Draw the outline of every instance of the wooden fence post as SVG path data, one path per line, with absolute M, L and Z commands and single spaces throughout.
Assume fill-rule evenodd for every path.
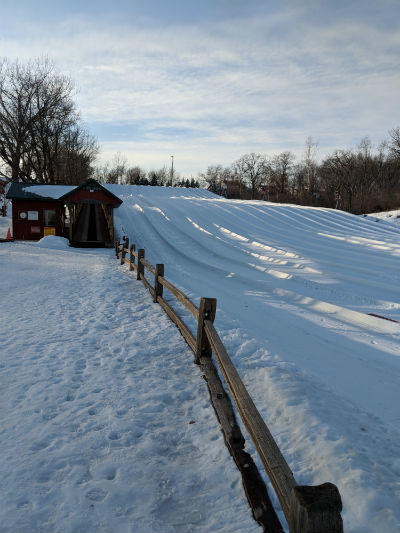
M 154 296 L 153 300 L 155 304 L 157 301 L 158 296 L 162 297 L 163 295 L 163 285 L 158 281 L 158 277 L 160 276 L 164 276 L 164 264 L 156 264 L 154 279 Z
M 195 363 L 199 364 L 200 360 L 200 357 L 211 357 L 212 353 L 212 349 L 204 328 L 204 321 L 207 320 L 214 322 L 216 311 L 216 306 L 217 300 L 214 298 L 201 298 L 199 310 L 199 314 L 197 336 L 197 341 L 195 357 Z
M 343 533 L 343 524 L 341 515 L 342 503 L 339 491 L 335 485 L 331 483 L 325 483 L 318 486 L 296 486 L 292 489 L 290 507 L 290 514 L 289 521 L 290 533 Z
M 140 262 L 142 261 L 140 260 L 145 258 L 145 250 L 143 249 L 139 249 L 138 252 L 138 261 L 137 276 L 137 280 L 140 280 L 140 275 L 144 276 L 144 265 Z
M 135 257 L 133 253 L 135 250 L 135 244 L 132 244 L 130 247 L 130 264 L 129 269 L 130 271 L 134 270 L 132 266 L 132 263 L 135 263 Z
M 125 248 L 126 237 L 124 236 L 122 239 L 121 255 L 121 259 L 120 264 L 123 265 L 125 256 L 124 248 Z
M 125 240 L 125 245 L 123 246 L 127 249 L 129 249 L 129 239 L 128 236 Z M 126 257 L 126 253 L 124 250 L 123 255 L 123 261 L 122 261 L 123 263 Z
M 116 242 L 116 247 L 115 245 L 116 251 L 116 256 L 118 259 L 119 254 L 120 242 L 118 239 Z

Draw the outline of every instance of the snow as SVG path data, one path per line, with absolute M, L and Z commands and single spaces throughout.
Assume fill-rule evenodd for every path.
M 43 248 L 51 249 L 56 250 L 63 250 L 69 248 L 69 243 L 68 239 L 58 236 L 49 235 L 42 238 L 34 244 L 35 246 Z
M 260 531 L 246 502 L 239 473 L 227 450 L 209 399 L 206 385 L 189 349 L 178 331 L 140 283 L 123 267 L 118 266 L 113 250 L 48 249 L 41 246 L 16 242 L 0 245 L 0 260 L 2 264 L 1 291 L 3 298 L 0 339 L 2 350 L 0 362 L 1 398 L 0 408 L 2 423 L 0 464 L 1 532 L 124 532 L 147 533 L 151 532 Z
M 23 191 L 43 197 L 55 199 L 59 199 L 59 198 L 75 189 L 78 186 L 74 185 L 72 186 L 62 185 L 27 185 L 22 188 Z
M 218 299 L 216 325 L 249 391 L 278 442 L 299 484 L 317 484 L 330 481 L 338 485 L 343 499 L 345 532 L 399 532 L 400 515 L 398 475 L 400 404 L 400 324 L 374 317 L 370 313 L 400 321 L 400 233 L 397 227 L 335 210 L 252 201 L 225 200 L 204 190 L 125 186 L 108 186 L 124 202 L 115 214 L 120 236 L 126 233 L 138 247 L 144 247 L 150 263 L 164 263 L 166 276 L 197 302 L 202 295 Z
M 388 211 L 376 213 L 371 213 L 367 215 L 363 215 L 370 217 L 370 218 L 375 220 L 375 222 L 381 222 L 395 224 L 393 225 L 399 226 L 400 224 L 400 208 L 395 210 Z
M 192 363 L 193 356 L 176 330 L 126 267 L 117 266 L 112 250 L 57 249 L 50 239 L 52 249 L 20 243 L 0 244 L 4 300 L 1 372 L 2 382 L 3 451 L 1 466 L 3 474 L 1 524 L 4 531 L 211 531 L 260 531 L 249 512 L 237 472 L 225 448 L 198 369 Z M 330 481 L 338 485 L 342 498 L 345 533 L 398 533 L 400 529 L 400 428 L 400 324 L 374 317 L 370 313 L 400 321 L 400 229 L 393 224 L 334 210 L 254 201 L 227 200 L 200 189 L 108 185 L 109 189 L 125 202 L 115 212 L 117 234 L 127 234 L 152 264 L 165 263 L 165 276 L 197 303 L 201 296 L 217 297 L 216 326 L 241 376 L 300 484 L 314 484 Z M 194 333 L 197 326 L 183 307 L 179 311 Z M 259 462 L 249 438 L 246 447 Z

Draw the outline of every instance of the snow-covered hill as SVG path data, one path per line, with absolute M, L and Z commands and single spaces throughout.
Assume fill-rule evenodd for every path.
M 300 483 L 313 484 L 330 481 L 338 485 L 344 501 L 345 531 L 385 533 L 399 531 L 400 514 L 398 477 L 400 473 L 400 401 L 400 323 L 373 317 L 370 313 L 400 321 L 400 232 L 397 227 L 334 210 L 248 201 L 226 200 L 204 190 L 129 186 L 109 186 L 124 202 L 116 212 L 116 220 L 120 235 L 127 234 L 136 245 L 144 248 L 151 263 L 164 263 L 166 276 L 195 300 L 203 296 L 217 297 L 218 301 L 216 325 L 239 371 Z

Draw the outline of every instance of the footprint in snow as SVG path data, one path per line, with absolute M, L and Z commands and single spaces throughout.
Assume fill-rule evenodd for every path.
M 29 500 L 22 500 L 17 503 L 17 509 L 21 510 L 25 510 L 32 506 Z
M 96 489 L 91 489 L 86 495 L 87 498 L 92 501 L 99 502 L 103 500 L 107 496 L 108 492 L 108 491 L 105 490 L 100 488 L 94 488 Z
M 105 472 L 105 479 L 110 481 L 114 480 L 117 474 L 117 470 L 113 467 L 109 467 Z
M 125 416 L 128 413 L 129 409 L 125 408 L 121 408 L 116 411 L 116 416 L 121 417 Z
M 110 464 L 103 464 L 98 468 L 96 473 L 95 476 L 97 479 L 104 479 L 110 481 L 114 480 L 116 476 L 118 471 L 117 468 Z
M 40 472 L 36 477 L 36 481 L 39 483 L 48 483 L 51 479 L 51 472 L 49 471 L 42 471 L 44 472 Z
M 39 451 L 46 448 L 50 445 L 50 442 L 46 440 L 41 440 L 43 441 L 38 441 L 32 444 L 30 449 L 33 451 Z

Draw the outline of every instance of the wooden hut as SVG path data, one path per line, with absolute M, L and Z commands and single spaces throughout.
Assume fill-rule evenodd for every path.
M 21 240 L 37 240 L 47 235 L 66 236 L 72 246 L 112 247 L 114 240 L 114 208 L 118 208 L 123 201 L 93 179 L 89 179 L 77 187 L 60 185 L 43 185 L 20 183 L 12 183 L 6 197 L 12 200 L 13 226 L 13 238 Z

